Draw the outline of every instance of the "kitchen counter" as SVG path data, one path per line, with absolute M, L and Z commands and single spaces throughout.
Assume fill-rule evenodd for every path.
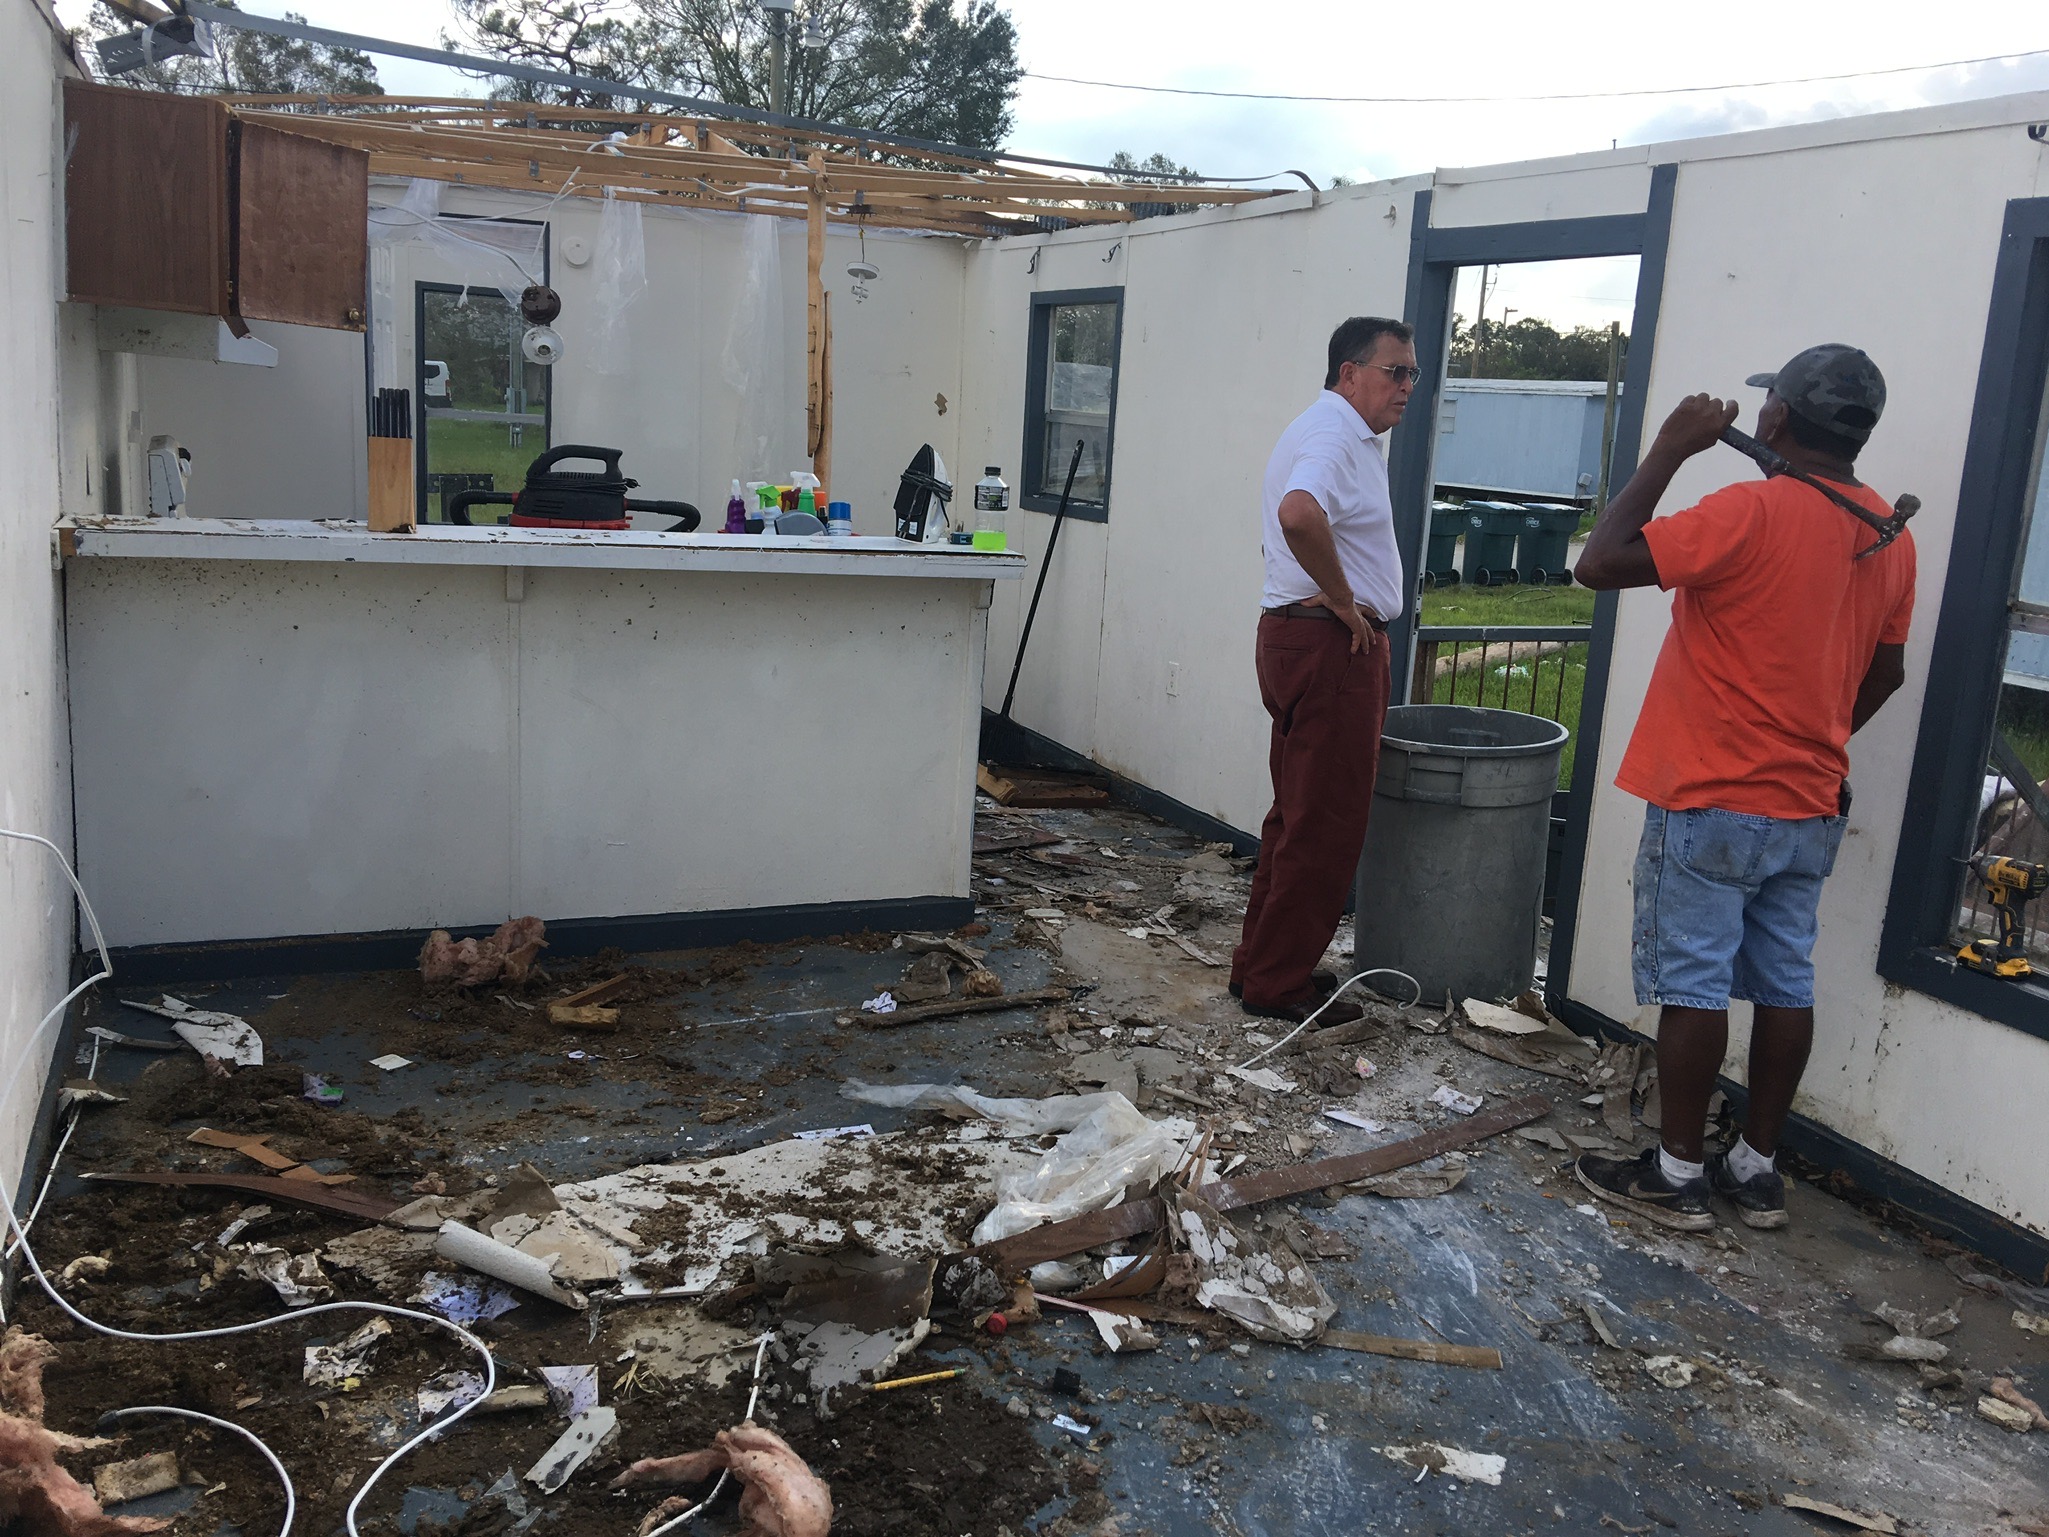
M 559 954 L 610 943 L 656 948 L 789 933 L 966 922 L 987 609 L 993 582 L 1021 576 L 1024 557 L 893 540 L 482 528 L 373 535 L 362 523 L 211 519 L 88 522 L 56 530 L 64 571 L 80 871 L 113 945 L 131 950 L 130 973 L 199 974 L 237 944 L 305 940 L 343 965 L 405 959 L 428 927 L 476 930 L 528 912 L 547 919 Z

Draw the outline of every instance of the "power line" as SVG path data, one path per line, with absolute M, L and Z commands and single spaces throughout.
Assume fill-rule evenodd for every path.
M 2028 59 L 2049 55 L 2049 47 L 1956 60 L 1818 75 L 1704 85 L 1543 94 L 1419 96 L 1351 96 L 1278 93 L 1191 88 L 1084 79 L 1025 71 L 1027 79 L 1103 89 L 1197 97 L 1286 102 L 1376 105 L 1509 104 L 1603 100 L 1705 94 L 1783 86 L 1840 82 Z

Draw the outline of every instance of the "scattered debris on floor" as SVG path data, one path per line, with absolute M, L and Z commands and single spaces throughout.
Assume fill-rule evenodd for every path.
M 294 1469 L 305 1530 L 331 1531 L 367 1472 L 420 1427 L 444 1425 L 365 1506 L 364 1537 L 649 1531 L 689 1510 L 784 1537 L 1089 1537 L 1263 1528 L 1439 1530 L 1742 1530 L 1765 1502 L 1857 1528 L 1934 1535 L 1952 1508 L 2029 1510 L 2049 1359 L 2049 1295 L 1931 1237 L 1884 1226 L 1803 1182 L 1788 1234 L 1666 1234 L 1586 1205 L 1569 1173 L 1573 1154 L 1649 1146 L 1660 1111 L 1649 1052 L 1578 1036 L 1532 996 L 1416 1003 L 1364 994 L 1364 1019 L 1297 1032 L 1244 1016 L 1222 987 L 1251 863 L 1114 807 L 984 813 L 974 865 L 977 919 L 956 932 L 859 935 L 668 956 L 563 958 L 535 927 L 427 948 L 422 970 L 146 994 L 161 1042 L 94 1024 L 98 1063 L 66 1105 L 91 1103 L 33 1237 L 54 1285 L 85 1313 L 137 1333 L 295 1315 L 277 1335 L 153 1344 L 87 1333 L 28 1290 L 16 1310 L 52 1341 L 50 1426 L 87 1434 L 112 1401 L 181 1403 L 249 1425 Z M 276 1530 L 281 1492 L 251 1450 L 180 1424 L 129 1426 L 75 1470 L 69 1499 L 122 1504 L 145 1484 L 183 1505 L 180 1530 Z M 414 1321 L 305 1312 L 328 1298 L 422 1308 L 474 1330 L 492 1346 L 498 1381 L 487 1397 L 478 1357 Z M 245 1025 L 262 1057 L 190 1050 L 178 1026 Z

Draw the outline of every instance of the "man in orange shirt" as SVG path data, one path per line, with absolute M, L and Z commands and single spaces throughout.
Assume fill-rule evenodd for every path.
M 1661 1005 L 1657 1043 L 1663 1144 L 1633 1159 L 1581 1157 L 1577 1177 L 1595 1195 L 1678 1231 L 1713 1228 L 1710 1196 L 1721 1195 L 1751 1228 L 1781 1228 L 1787 1219 L 1777 1144 L 1812 1046 L 1817 900 L 1837 854 L 1849 808 L 1847 741 L 1900 686 L 1916 573 L 1911 536 L 1872 551 L 1879 535 L 1820 490 L 1788 475 L 1727 486 L 1692 507 L 1653 521 L 1656 505 L 1684 460 L 1714 445 L 1739 408 L 1703 394 L 1683 400 L 1593 530 L 1574 575 L 1600 590 L 1656 585 L 1675 593 L 1670 624 L 1616 786 L 1649 802 L 1634 878 L 1633 974 L 1639 1003 Z M 1884 378 L 1863 351 L 1834 343 L 1803 350 L 1776 373 L 1747 380 L 1768 390 L 1755 435 L 1803 474 L 1826 482 L 1882 519 L 1892 510 L 1855 476 L 1854 462 L 1885 406 Z M 1730 998 L 1754 1005 L 1744 1133 L 1727 1153 L 1704 1157 L 1707 1106 L 1727 1049 Z

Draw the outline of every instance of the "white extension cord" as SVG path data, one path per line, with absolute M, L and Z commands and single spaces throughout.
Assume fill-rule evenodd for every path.
M 1416 997 L 1396 1007 L 1406 1010 L 1422 1000 L 1423 991 L 1416 979 L 1404 972 L 1391 968 L 1370 968 L 1354 975 L 1339 985 L 1322 1004 L 1286 1035 L 1266 1047 L 1239 1065 L 1241 1070 L 1248 1069 L 1264 1057 L 1278 1050 L 1303 1032 L 1348 990 L 1368 977 L 1382 975 L 1399 977 L 1410 984 Z
M 60 1294 L 42 1268 L 4 1183 L 0 1180 L 0 1206 L 36 1281 L 56 1306 L 84 1328 L 108 1337 L 141 1342 L 177 1342 L 229 1337 L 330 1313 L 363 1312 L 415 1321 L 450 1332 L 482 1357 L 485 1379 L 481 1391 L 444 1418 L 399 1446 L 370 1473 L 349 1503 L 344 1516 L 348 1537 L 360 1537 L 356 1514 L 382 1477 L 413 1450 L 449 1430 L 496 1389 L 495 1361 L 488 1347 L 473 1333 L 438 1315 L 385 1304 L 353 1301 L 322 1304 L 245 1324 L 200 1330 L 147 1334 L 117 1329 L 88 1318 Z M 93 936 L 101 969 L 65 995 L 21 1045 L 0 1080 L 0 1106 L 12 1097 L 31 1052 L 74 1000 L 91 987 L 113 975 L 102 931 L 87 896 L 62 850 L 45 837 L 0 828 L 0 837 L 42 845 L 56 857 L 77 897 Z M 269 1447 L 245 1427 L 194 1411 L 164 1406 L 148 1406 L 112 1411 L 110 1418 L 159 1413 L 194 1420 L 233 1432 L 253 1443 L 275 1470 L 285 1491 L 286 1507 L 279 1537 L 289 1537 L 296 1510 L 296 1494 L 286 1469 Z

